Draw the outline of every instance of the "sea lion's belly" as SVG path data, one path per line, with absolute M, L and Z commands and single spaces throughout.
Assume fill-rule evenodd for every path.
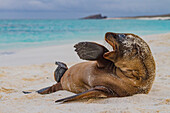
M 84 63 L 79 63 L 75 65 L 74 65 L 67 70 L 61 79 L 61 84 L 63 89 L 66 90 L 76 93 L 84 92 L 85 91 L 91 88 L 91 87 L 88 83 L 88 77 L 91 76 L 95 76 L 91 74 L 92 72 L 93 69 L 94 71 L 94 66 L 97 64 L 94 62 L 82 62 Z
M 69 68 L 63 76 L 61 80 L 61 83 L 64 90 L 67 90 L 76 93 L 80 93 L 88 90 L 97 86 L 101 86 L 107 88 L 113 92 L 120 96 L 127 96 L 132 94 L 130 93 L 135 93 L 136 89 L 130 85 L 125 82 L 120 78 L 112 72 L 107 70 L 98 68 L 96 62 L 83 62 L 85 63 L 80 63 L 73 66 Z

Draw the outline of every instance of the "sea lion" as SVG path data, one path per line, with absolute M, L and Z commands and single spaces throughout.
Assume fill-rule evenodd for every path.
M 73 96 L 58 100 L 55 102 L 66 102 L 84 98 L 103 97 L 120 97 L 131 96 L 135 94 L 147 94 L 150 90 L 152 86 L 155 76 L 155 62 L 150 49 L 146 42 L 138 36 L 134 34 L 128 33 L 115 33 L 109 32 L 105 34 L 105 41 L 112 46 L 113 50 L 109 51 L 107 48 L 102 45 L 98 44 L 94 42 L 81 42 L 75 45 L 75 50 L 80 58 L 85 60 L 89 60 L 88 62 L 78 63 L 71 67 L 62 74 L 64 76 L 58 75 L 61 77 L 61 81 L 54 85 L 46 89 L 39 92 L 41 94 L 48 94 L 60 90 L 65 90 L 73 92 L 78 94 Z

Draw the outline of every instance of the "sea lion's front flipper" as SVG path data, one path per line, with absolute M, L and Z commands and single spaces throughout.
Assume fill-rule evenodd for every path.
M 84 60 L 90 60 L 92 61 L 97 60 L 99 65 L 99 67 L 101 67 L 106 64 L 108 64 L 109 61 L 104 58 L 103 55 L 104 53 L 108 52 L 108 49 L 101 45 L 94 42 L 80 42 L 73 47 L 77 48 L 75 50 L 80 58 Z
M 55 84 L 51 86 L 44 88 L 41 89 L 37 91 L 36 92 L 40 94 L 49 94 L 55 92 L 59 90 L 63 90 L 62 89 L 61 83 L 56 83 L 58 84 Z M 21 91 L 25 94 L 29 94 L 33 92 L 23 91 Z
M 62 62 L 57 62 L 54 64 L 58 65 L 57 69 L 54 71 L 54 75 L 55 81 L 59 83 L 62 77 L 68 68 L 66 64 Z
M 80 42 L 73 47 L 77 48 L 75 50 L 80 58 L 84 60 L 96 60 L 100 57 L 102 57 L 105 52 L 108 52 L 108 49 L 101 45 L 94 42 Z
M 68 102 L 80 99 L 94 98 L 107 97 L 111 97 L 115 95 L 113 94 L 112 93 L 109 89 L 108 89 L 102 86 L 98 86 L 96 87 L 81 93 L 68 97 L 54 101 L 57 103 L 61 103 Z

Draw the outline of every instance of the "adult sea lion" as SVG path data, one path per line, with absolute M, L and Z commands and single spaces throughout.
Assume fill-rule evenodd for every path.
M 71 67 L 67 70 L 66 64 L 62 67 L 66 70 L 59 73 L 59 69 L 55 73 L 55 78 L 61 78 L 61 80 L 56 84 L 50 87 L 37 91 L 38 93 L 43 94 L 47 94 L 52 93 L 59 90 L 65 90 L 73 92 L 78 94 L 62 99 L 55 101 L 58 102 L 66 102 L 84 98 L 103 97 L 121 97 L 130 96 L 136 94 L 147 94 L 150 90 L 152 86 L 155 75 L 155 62 L 149 47 L 146 42 L 136 35 L 128 33 L 113 33 L 109 32 L 105 34 L 105 41 L 113 47 L 113 51 L 109 51 L 107 48 L 102 45 L 98 44 L 94 42 L 81 42 L 75 45 L 75 50 L 80 58 L 86 60 L 90 60 L 87 62 L 79 63 Z

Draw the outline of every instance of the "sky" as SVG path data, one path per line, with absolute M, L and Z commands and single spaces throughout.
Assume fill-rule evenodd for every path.
M 149 15 L 166 14 L 170 14 L 170 0 L 0 0 L 0 19 L 75 19 L 94 14 L 98 14 L 100 13 L 104 16 L 113 17 L 117 17 L 136 16 Z

